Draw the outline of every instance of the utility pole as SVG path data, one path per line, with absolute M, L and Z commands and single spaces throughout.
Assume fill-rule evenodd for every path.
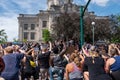
M 92 24 L 92 30 L 93 36 L 92 41 L 93 39 L 93 46 L 94 44 L 94 36 L 95 32 L 94 34 L 95 28 L 95 22 L 90 23 Z
M 83 19 L 85 11 L 87 8 L 91 0 L 88 0 L 87 4 L 86 4 L 84 8 L 84 6 L 80 6 L 80 46 L 82 49 L 82 45 L 84 44 L 84 28 L 83 30 L 84 26 L 84 20 Z

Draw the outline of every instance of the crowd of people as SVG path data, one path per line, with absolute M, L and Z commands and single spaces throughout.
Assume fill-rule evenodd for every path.
M 19 45 L 11 44 L 0 44 L 0 80 L 31 80 L 32 77 L 32 80 L 55 80 L 55 78 L 58 80 L 120 80 L 120 56 L 120 45 L 119 43 L 115 44 L 105 44 L 97 45 L 85 44 L 81 47 L 83 48 L 79 48 L 79 44 L 73 40 L 70 40 L 66 42 L 62 40 L 60 40 L 53 42 L 39 43 L 33 42 L 29 42 L 23 43 Z

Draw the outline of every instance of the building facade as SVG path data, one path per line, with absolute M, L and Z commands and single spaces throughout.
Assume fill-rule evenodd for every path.
M 47 30 L 51 31 L 51 27 L 54 22 L 53 22 L 55 17 L 60 15 L 60 13 L 62 13 L 66 12 L 71 13 L 75 12 L 79 14 L 79 11 L 80 5 L 77 5 L 73 3 L 73 0 L 47 0 L 47 10 L 43 11 L 44 10 L 40 10 L 38 14 L 19 14 L 18 20 L 19 28 L 19 41 L 25 41 L 23 40 L 32 41 L 42 41 L 42 37 L 43 29 L 49 29 Z M 91 17 L 99 19 L 101 18 L 105 18 L 106 19 L 105 17 L 100 17 L 95 15 L 94 12 L 88 12 L 88 10 L 85 11 L 85 16 L 90 15 L 91 15 Z

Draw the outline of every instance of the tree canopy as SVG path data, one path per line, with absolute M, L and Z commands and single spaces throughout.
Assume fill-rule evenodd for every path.
M 49 30 L 45 29 L 43 29 L 43 40 L 46 42 L 51 40 L 50 34 Z
M 0 32 L 0 43 L 8 42 L 7 41 L 7 35 L 4 29 L 1 29 Z
M 116 43 L 120 43 L 120 14 L 116 15 L 112 15 L 110 16 L 111 26 L 112 32 L 110 42 Z
M 95 28 L 94 33 L 95 37 L 95 41 L 102 40 L 112 41 L 116 41 L 119 42 L 120 38 L 120 16 L 116 15 L 118 16 L 113 15 L 115 16 L 108 16 L 105 20 L 105 18 L 96 19 L 95 17 L 97 16 L 92 16 L 88 15 L 87 17 L 84 17 L 84 37 L 86 42 L 92 42 L 92 37 L 93 33 L 92 32 L 93 26 L 91 24 L 93 20 L 95 22 L 95 26 L 94 26 Z M 58 37 L 63 37 L 68 39 L 70 38 L 74 38 L 78 40 L 80 39 L 80 17 L 78 13 L 61 13 L 60 16 L 56 17 L 55 18 L 54 20 L 55 22 L 52 27 L 53 31 L 57 38 Z
M 57 37 L 74 38 L 72 37 L 79 38 L 78 35 L 79 37 L 79 21 L 78 23 L 79 19 L 79 15 L 76 13 L 69 14 L 67 13 L 61 13 L 59 17 L 56 17 L 54 21 L 55 21 L 55 23 L 52 28 L 53 28 L 53 31 Z

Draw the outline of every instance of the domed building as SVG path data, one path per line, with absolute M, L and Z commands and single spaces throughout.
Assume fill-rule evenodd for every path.
M 73 4 L 73 0 L 47 0 L 47 10 L 40 10 L 39 13 L 35 14 L 19 14 L 18 20 L 19 28 L 19 41 L 25 41 L 23 40 L 32 41 L 38 41 L 36 42 L 42 41 L 42 37 L 43 29 L 49 29 L 47 30 L 51 31 L 51 27 L 54 22 L 54 19 L 55 17 L 60 15 L 60 13 L 65 13 L 63 12 L 71 13 L 75 12 L 79 14 L 81 13 L 79 11 L 80 5 L 78 5 L 74 3 Z M 86 8 L 85 15 L 85 16 L 89 15 L 94 18 L 99 19 L 107 19 L 107 17 L 103 16 L 105 17 L 101 16 L 97 16 L 93 13 L 95 12 L 88 12 L 88 11 Z

